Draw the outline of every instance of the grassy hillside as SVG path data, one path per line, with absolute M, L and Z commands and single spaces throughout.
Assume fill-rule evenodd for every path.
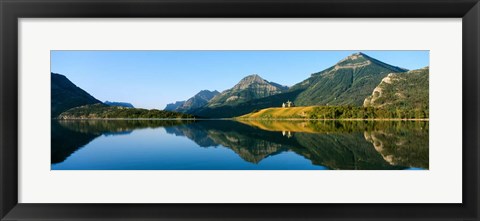
M 423 110 L 415 109 L 407 109 L 397 108 L 387 109 L 371 107 L 343 106 L 306 106 L 304 107 L 276 108 L 268 108 L 237 117 L 240 119 L 424 119 L 429 117 Z
M 280 108 L 268 108 L 252 113 L 241 116 L 238 118 L 308 118 L 309 114 L 312 112 L 315 107 L 316 106 L 308 106 L 304 107 L 300 107 Z

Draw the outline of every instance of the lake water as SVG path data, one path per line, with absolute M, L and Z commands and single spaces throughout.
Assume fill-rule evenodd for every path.
M 172 120 L 75 120 L 61 121 L 53 120 L 52 125 L 51 170 L 58 170 L 330 170 L 384 170 L 429 169 L 429 125 L 427 121 L 257 121 L 209 120 L 190 121 Z

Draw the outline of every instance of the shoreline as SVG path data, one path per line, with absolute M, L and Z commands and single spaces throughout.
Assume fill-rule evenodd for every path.
M 417 119 L 413 118 L 411 119 L 391 118 L 365 118 L 367 119 L 359 118 L 355 118 L 335 119 L 314 119 L 294 118 L 244 118 L 233 118 L 238 120 L 255 121 L 429 121 L 429 118 L 421 119 Z
M 411 119 L 389 118 L 374 118 L 370 119 L 356 118 L 334 119 L 316 119 L 294 118 L 67 118 L 69 119 L 52 118 L 52 120 L 64 121 L 73 120 L 183 120 L 197 121 L 212 120 L 224 120 L 247 121 L 429 121 L 429 118 L 421 119 Z
M 73 120 L 200 120 L 197 118 L 70 118 L 66 119 L 60 118 L 52 118 L 52 120 L 64 121 Z

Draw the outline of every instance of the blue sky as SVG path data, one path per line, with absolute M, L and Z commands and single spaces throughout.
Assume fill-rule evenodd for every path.
M 51 72 L 63 74 L 74 83 L 101 101 L 115 101 L 132 103 L 135 107 L 163 109 L 167 103 L 188 99 L 203 89 L 222 91 L 232 87 L 245 76 L 252 74 L 258 74 L 264 79 L 284 85 L 291 86 L 307 78 L 313 73 L 321 71 L 333 65 L 345 57 L 358 51 L 51 51 Z M 429 65 L 429 51 L 360 51 L 370 56 L 389 64 L 409 69 L 418 69 Z

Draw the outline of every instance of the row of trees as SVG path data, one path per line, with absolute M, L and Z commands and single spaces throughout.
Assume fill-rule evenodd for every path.
M 174 112 L 153 109 L 151 110 L 136 108 L 130 108 L 114 106 L 108 106 L 101 104 L 95 104 L 93 105 L 88 105 L 75 108 L 69 110 L 61 114 L 58 118 L 62 119 L 83 118 L 194 118 L 194 116 L 192 115 Z
M 308 113 L 308 118 L 313 119 L 373 119 L 377 118 L 390 119 L 394 118 L 397 119 L 424 119 L 429 118 L 428 109 L 413 109 L 393 108 L 385 109 L 370 107 L 341 106 L 320 106 L 318 107 L 314 107 L 312 111 Z

